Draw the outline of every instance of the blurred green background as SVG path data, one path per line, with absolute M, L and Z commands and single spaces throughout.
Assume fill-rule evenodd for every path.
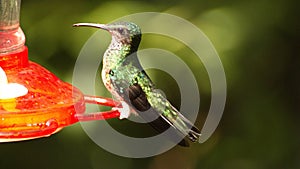
M 163 12 L 173 14 L 183 18 L 198 26 L 211 40 L 219 54 L 223 64 L 227 78 L 228 90 L 226 106 L 222 120 L 213 136 L 206 142 L 202 144 L 195 144 L 188 148 L 175 147 L 171 150 L 155 157 L 140 159 L 130 159 L 114 155 L 98 147 L 84 132 L 79 124 L 67 127 L 51 137 L 15 143 L 0 144 L 0 169 L 25 169 L 30 168 L 57 169 L 61 168 L 76 169 L 133 169 L 137 168 L 152 169 L 287 169 L 300 169 L 300 158 L 299 118 L 300 85 L 299 76 L 299 39 L 300 31 L 298 10 L 299 2 L 283 0 L 255 0 L 251 1 L 243 0 L 216 1 L 188 0 L 184 1 L 174 0 L 161 1 L 157 0 L 148 1 L 144 0 L 134 1 L 62 0 L 23 0 L 21 8 L 21 24 L 27 39 L 26 44 L 29 48 L 30 59 L 44 66 L 66 81 L 71 82 L 73 68 L 77 57 L 85 41 L 97 30 L 91 29 L 75 29 L 71 25 L 78 22 L 98 22 L 107 23 L 126 15 L 138 12 Z M 185 58 L 186 62 L 191 65 L 194 72 L 199 71 L 201 75 L 197 79 L 201 96 L 201 105 L 200 112 L 204 112 L 209 109 L 210 93 L 208 78 L 200 62 L 196 64 Z M 174 40 L 167 45 L 164 37 L 150 37 L 145 36 L 142 41 L 141 48 L 154 47 L 161 47 L 182 56 L 186 56 L 190 51 Z M 158 74 L 153 71 L 153 78 L 165 92 L 170 100 L 178 106 L 181 102 L 172 88 L 168 87 L 166 81 L 162 81 Z M 198 118 L 197 124 L 201 126 L 206 116 Z M 116 120 L 116 127 L 122 128 L 126 123 L 120 123 Z

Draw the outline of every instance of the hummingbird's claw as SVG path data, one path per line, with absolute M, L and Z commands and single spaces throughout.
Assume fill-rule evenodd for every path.
M 119 119 L 129 118 L 127 117 L 129 117 L 131 113 L 130 112 L 130 108 L 128 104 L 126 102 L 122 101 L 121 102 L 121 106 L 123 107 L 113 107 L 112 110 L 118 110 L 120 113 Z

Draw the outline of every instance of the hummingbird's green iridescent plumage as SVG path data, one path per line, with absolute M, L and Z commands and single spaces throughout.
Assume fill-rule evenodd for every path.
M 160 132 L 167 130 L 171 125 L 172 127 L 171 138 L 175 138 L 179 143 L 177 144 L 184 146 L 188 146 L 188 142 L 183 138 L 186 136 L 193 142 L 197 141 L 200 135 L 200 131 L 195 127 L 177 110 L 170 103 L 154 86 L 151 80 L 143 70 L 139 62 L 136 54 L 141 38 L 141 30 L 136 24 L 129 22 L 113 22 L 115 23 L 104 25 L 106 24 L 101 24 L 83 23 L 73 25 L 75 26 L 88 26 L 103 29 L 109 31 L 112 36 L 111 42 L 103 57 L 102 79 L 107 89 L 118 99 L 125 102 L 139 115 L 146 120 L 151 120 L 150 125 Z M 159 117 L 152 121 L 153 117 Z

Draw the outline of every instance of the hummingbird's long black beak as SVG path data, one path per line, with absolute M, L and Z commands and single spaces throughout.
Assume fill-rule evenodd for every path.
M 108 26 L 104 24 L 89 23 L 76 23 L 78 24 L 73 24 L 73 27 L 78 27 L 83 26 L 88 27 L 101 28 L 99 29 L 109 30 Z

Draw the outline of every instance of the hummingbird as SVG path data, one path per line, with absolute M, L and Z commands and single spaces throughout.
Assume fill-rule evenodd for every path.
M 108 24 L 88 23 L 79 23 L 72 25 L 76 27 L 83 26 L 97 28 L 108 31 L 111 35 L 111 42 L 103 56 L 103 63 L 101 75 L 103 83 L 109 92 L 118 100 L 127 103 L 133 113 L 138 115 L 147 122 L 160 133 L 170 129 L 168 136 L 171 140 L 176 141 L 177 144 L 185 147 L 189 146 L 189 140 L 192 142 L 196 142 L 200 136 L 200 130 L 196 127 L 175 108 L 157 88 L 143 69 L 138 59 L 137 54 L 138 49 L 141 39 L 142 33 L 140 27 L 135 24 L 136 23 L 122 21 L 119 21 Z

